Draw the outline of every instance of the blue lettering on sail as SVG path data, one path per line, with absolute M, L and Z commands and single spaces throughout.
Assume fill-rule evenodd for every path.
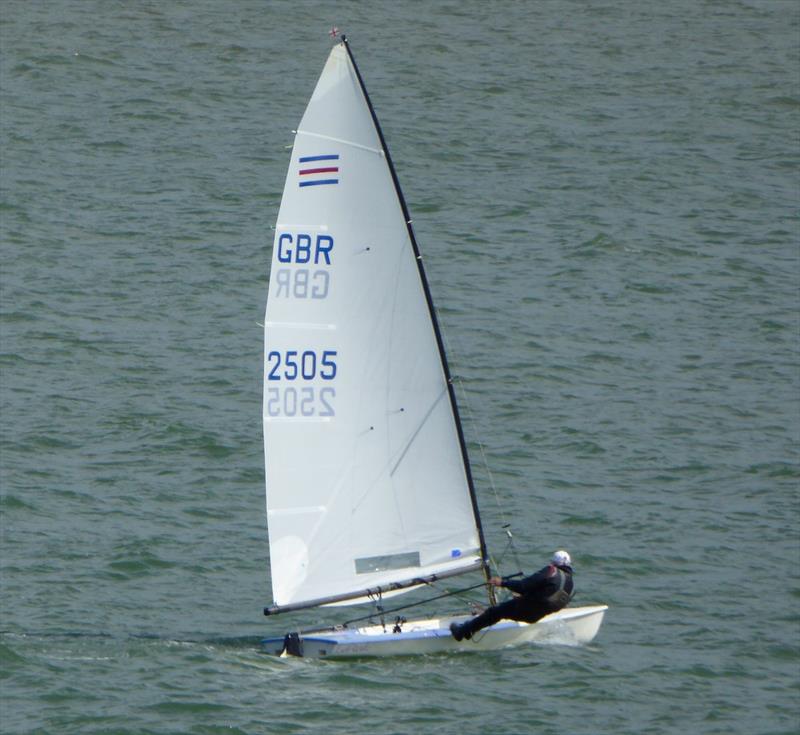
M 332 264 L 335 241 L 333 236 L 326 234 L 315 234 L 283 232 L 278 236 L 276 258 L 278 262 L 286 265 L 272 274 L 277 286 L 272 293 L 273 298 L 326 299 L 329 293 L 331 278 L 329 268 Z M 311 269 L 296 266 L 307 266 L 317 266 Z
M 280 263 L 310 264 L 313 260 L 313 265 L 331 265 L 331 256 L 334 246 L 334 239 L 331 235 L 318 234 L 313 241 L 311 235 L 304 233 L 293 235 L 289 233 L 281 233 L 278 238 L 277 258 Z
M 312 349 L 304 350 L 272 350 L 267 353 L 265 363 L 266 377 L 264 409 L 266 418 L 274 419 L 283 418 L 331 418 L 336 414 L 334 409 L 336 390 L 331 383 L 337 376 L 337 350 L 324 350 L 320 352 Z M 319 381 L 324 381 L 323 385 L 315 384 Z
M 318 378 L 326 381 L 333 380 L 337 373 L 337 350 L 324 350 L 319 356 L 315 350 L 287 350 L 283 352 L 276 350 L 268 352 L 266 359 L 267 381 L 278 381 L 285 380 L 290 381 L 301 380 L 310 381 Z

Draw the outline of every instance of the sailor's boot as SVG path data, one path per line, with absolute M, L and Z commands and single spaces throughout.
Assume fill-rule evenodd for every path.
M 471 640 L 472 633 L 470 627 L 469 622 L 461 624 L 454 622 L 450 624 L 450 631 L 454 639 L 459 642 L 464 639 Z

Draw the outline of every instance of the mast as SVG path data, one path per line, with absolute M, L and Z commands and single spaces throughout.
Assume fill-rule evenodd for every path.
M 347 37 L 343 34 L 341 38 L 353 67 L 366 102 L 385 157 L 402 211 L 413 250 L 430 317 L 433 327 L 441 363 L 445 378 L 451 407 L 455 423 L 476 526 L 478 533 L 483 572 L 488 583 L 491 574 L 488 555 L 471 468 L 452 379 L 449 369 L 445 348 L 421 254 L 413 229 L 409 212 L 384 135 L 363 79 L 350 47 Z M 489 585 L 488 590 L 490 604 L 495 604 L 494 588 Z

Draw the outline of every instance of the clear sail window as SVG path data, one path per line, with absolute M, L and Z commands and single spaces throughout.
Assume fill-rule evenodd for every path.
M 410 552 L 406 553 L 386 555 L 356 559 L 355 562 L 356 574 L 363 574 L 421 566 L 419 552 Z

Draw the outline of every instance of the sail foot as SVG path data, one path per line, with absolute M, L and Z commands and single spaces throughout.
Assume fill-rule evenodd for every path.
M 407 580 L 346 593 L 279 606 L 277 605 L 265 607 L 263 611 L 265 616 L 269 616 L 282 613 L 345 602 L 359 600 L 368 601 L 387 593 L 402 591 L 409 591 L 413 588 L 447 578 L 475 571 L 483 568 L 484 562 L 479 559 L 463 567 L 448 570 L 422 577 L 418 577 Z

